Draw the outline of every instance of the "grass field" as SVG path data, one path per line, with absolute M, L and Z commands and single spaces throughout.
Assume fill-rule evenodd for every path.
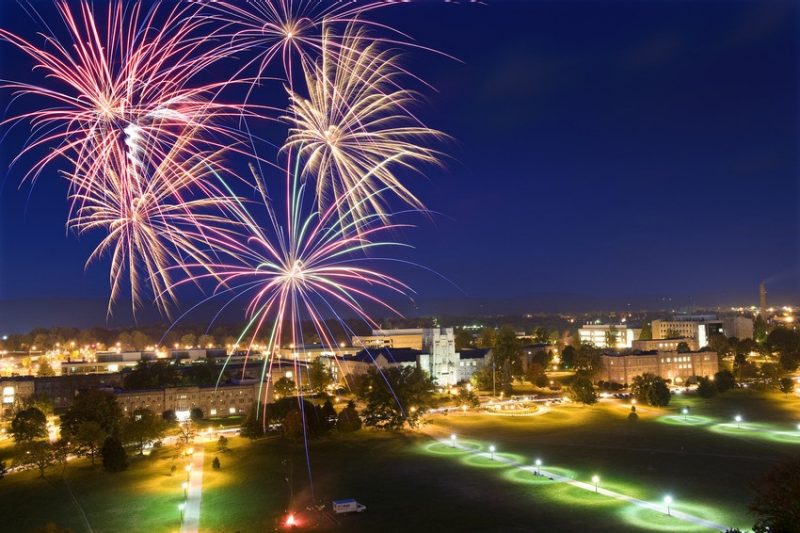
M 184 478 L 178 473 L 170 477 L 171 456 L 166 449 L 149 457 L 133 459 L 127 471 L 115 474 L 106 473 L 99 464 L 92 468 L 88 460 L 70 462 L 63 477 L 59 466 L 48 469 L 46 479 L 39 479 L 38 470 L 12 474 L 0 481 L 0 513 L 4 517 L 0 531 L 30 532 L 52 523 L 75 532 L 91 531 L 98 532 L 146 531 L 156 533 L 177 531 L 179 526 L 178 504 L 182 501 L 181 483 Z
M 200 525 L 204 533 L 251 533 L 275 530 L 288 508 L 298 510 L 305 529 L 323 531 L 382 532 L 405 531 L 702 531 L 695 526 L 657 512 L 538 477 L 525 470 L 462 451 L 432 439 L 456 433 L 460 444 L 485 451 L 494 443 L 498 454 L 527 465 L 541 457 L 544 470 L 583 481 L 599 474 L 602 487 L 657 504 L 667 492 L 673 496 L 675 509 L 727 525 L 748 528 L 755 519 L 745 510 L 752 497 L 751 482 L 780 459 L 800 452 L 800 401 L 794 396 L 737 391 L 709 400 L 677 396 L 666 410 L 639 406 L 639 421 L 626 420 L 630 406 L 607 401 L 593 407 L 561 406 L 535 416 L 450 415 L 433 417 L 424 432 L 393 434 L 364 431 L 312 441 L 309 450 L 315 500 L 327 503 L 334 499 L 353 497 L 369 507 L 365 514 L 331 519 L 304 509 L 312 501 L 304 447 L 273 438 L 254 442 L 231 437 L 229 451 L 220 454 L 215 443 L 207 443 Z M 0 481 L 0 513 L 15 517 L 12 529 L 0 525 L 2 531 L 28 532 L 51 522 L 78 532 L 91 531 L 172 532 L 178 530 L 182 475 L 168 476 L 172 460 L 170 450 L 162 450 L 151 457 L 133 460 L 128 471 L 111 475 L 83 460 L 71 462 L 63 479 L 58 468 L 49 469 L 47 480 L 38 479 L 38 471 L 13 474 Z M 737 413 L 745 418 L 740 429 L 731 421 Z M 223 468 L 215 472 L 210 463 L 218 456 Z M 287 477 L 292 477 L 293 503 L 291 507 Z M 691 410 L 685 421 L 680 411 L 685 405 Z

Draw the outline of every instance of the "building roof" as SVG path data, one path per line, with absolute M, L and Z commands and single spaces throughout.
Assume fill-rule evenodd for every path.
M 488 349 L 476 348 L 478 349 L 460 350 L 459 354 L 461 359 L 483 359 L 487 354 L 490 350 Z
M 353 356 L 353 359 L 358 361 L 372 363 L 379 355 L 383 355 L 389 362 L 402 363 L 409 363 L 416 362 L 422 351 L 409 348 L 396 348 L 382 347 L 384 348 L 366 349 L 360 351 Z

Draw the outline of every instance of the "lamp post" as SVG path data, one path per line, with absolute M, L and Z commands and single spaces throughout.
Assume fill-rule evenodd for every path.
M 684 421 L 687 421 L 687 416 L 689 411 L 687 407 L 684 407 L 682 410 L 683 417 Z
M 456 446 L 456 442 L 457 438 L 456 434 L 451 434 L 450 438 L 452 447 L 455 448 Z
M 537 468 L 537 475 L 541 476 L 541 467 L 542 463 L 541 459 L 536 458 L 538 459 L 535 460 L 535 464 Z
M 670 506 L 672 503 L 672 498 L 670 495 L 666 495 L 663 500 L 665 504 L 668 517 L 669 516 L 671 516 L 671 511 Z
M 180 518 L 182 524 L 183 523 L 184 515 L 185 503 L 180 503 L 178 506 L 180 514 Z
M 595 489 L 595 492 L 598 493 L 598 487 L 600 479 L 598 475 L 594 475 L 591 480 L 594 485 Z
M 735 417 L 735 421 L 737 424 L 737 429 L 741 429 L 741 425 L 742 419 L 741 415 L 736 415 Z
M 462 408 L 463 416 L 466 416 L 467 412 L 467 405 L 463 405 Z
M 490 451 L 491 456 L 491 460 L 494 461 L 494 457 L 495 451 L 496 449 L 494 445 L 490 445 L 489 451 Z
M 182 488 L 184 492 L 184 497 L 186 498 L 187 496 L 188 482 L 184 481 L 182 484 Z

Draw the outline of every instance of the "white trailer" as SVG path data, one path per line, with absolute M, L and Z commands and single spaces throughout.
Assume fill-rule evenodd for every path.
M 332 508 L 334 513 L 339 514 L 343 514 L 355 512 L 359 513 L 366 510 L 366 506 L 359 503 L 354 499 L 342 499 L 340 500 L 336 500 L 332 502 Z

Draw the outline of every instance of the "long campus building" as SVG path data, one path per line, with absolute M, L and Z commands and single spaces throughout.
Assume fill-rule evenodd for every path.
M 688 352 L 684 353 L 673 351 L 658 351 L 624 355 L 610 354 L 603 354 L 601 358 L 603 370 L 598 377 L 606 381 L 624 384 L 630 384 L 634 377 L 649 373 L 659 376 L 676 384 L 684 383 L 687 379 L 695 376 L 704 377 L 713 376 L 718 370 L 718 360 L 717 353 L 710 351 Z

